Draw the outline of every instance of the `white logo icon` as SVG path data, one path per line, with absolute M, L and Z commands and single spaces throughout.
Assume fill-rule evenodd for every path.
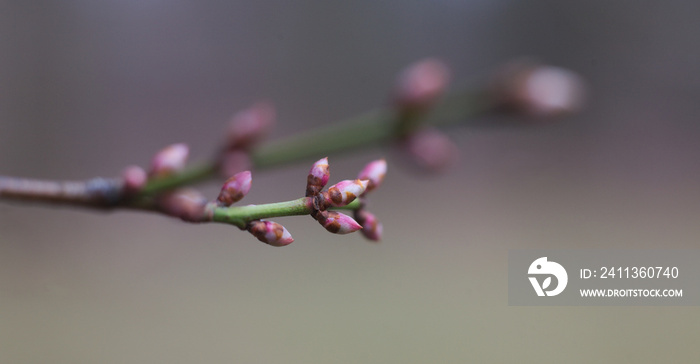
M 551 276 L 543 280 L 541 287 L 536 277 L 528 277 L 538 296 L 555 296 L 561 293 L 566 287 L 568 280 L 568 276 L 566 271 L 563 266 L 555 262 L 547 261 L 547 257 L 542 257 L 535 260 L 530 266 L 528 270 L 528 274 L 533 275 L 554 275 L 557 279 L 557 286 L 553 289 L 545 291 L 551 284 Z

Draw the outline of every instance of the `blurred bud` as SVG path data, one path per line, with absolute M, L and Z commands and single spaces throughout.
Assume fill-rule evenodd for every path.
M 251 222 L 247 230 L 252 233 L 257 239 L 269 245 L 279 247 L 288 245 L 294 241 L 290 233 L 280 224 L 270 221 L 259 220 Z
M 183 143 L 171 145 L 163 149 L 153 157 L 151 165 L 151 174 L 154 176 L 164 176 L 178 172 L 184 169 L 189 153 L 189 147 Z
M 122 173 L 123 185 L 124 191 L 128 193 L 132 193 L 140 191 L 146 184 L 148 179 L 147 174 L 144 169 L 138 166 L 128 166 Z
M 432 106 L 437 99 L 443 94 L 446 89 L 449 82 L 450 74 L 448 67 L 440 60 L 430 58 L 414 63 L 403 70 L 398 79 L 395 99 L 398 106 L 403 108 L 416 109 L 422 109 Z
M 363 180 L 357 179 L 355 180 L 344 180 L 330 187 L 327 192 L 327 196 L 330 201 L 331 205 L 338 207 L 344 206 L 352 202 L 356 198 L 364 193 L 368 185 L 368 180 Z
M 241 149 L 245 150 L 249 149 L 267 135 L 275 123 L 276 114 L 274 108 L 271 104 L 260 102 L 234 115 L 229 125 L 228 132 L 228 144 L 230 148 Z
M 382 236 L 383 230 L 383 225 L 376 219 L 375 215 L 363 209 L 355 210 L 355 218 L 362 227 L 362 234 L 368 239 L 374 241 L 380 241 Z
M 513 63 L 505 67 L 496 78 L 492 87 L 496 101 L 506 106 L 535 117 L 542 117 L 557 116 L 578 111 L 582 106 L 585 96 L 585 85 L 581 78 L 576 74 L 568 70 L 556 67 L 538 64 L 531 61 L 522 61 Z
M 454 143 L 443 133 L 435 129 L 430 128 L 421 130 L 409 136 L 404 142 L 405 149 L 419 167 L 435 172 L 439 172 L 444 170 L 455 161 L 458 154 L 458 149 Z
M 217 199 L 218 204 L 221 206 L 229 206 L 241 200 L 250 190 L 252 181 L 252 176 L 250 171 L 244 171 L 236 174 L 228 179 L 223 186 Z
M 365 193 L 366 193 L 380 186 L 386 174 L 387 168 L 387 164 L 385 159 L 380 159 L 371 162 L 366 165 L 362 171 L 358 174 L 358 179 L 363 180 L 368 180 L 368 184 Z
M 339 234 L 347 234 L 362 229 L 362 226 L 349 216 L 335 211 L 320 211 L 316 218 L 323 227 L 329 232 Z
M 208 200 L 197 190 L 189 188 L 184 188 L 161 195 L 158 200 L 159 205 L 162 210 L 169 215 L 181 218 L 182 220 L 190 222 L 197 222 L 204 221 L 206 217 L 205 207 Z
M 330 176 L 328 158 L 326 157 L 316 161 L 310 170 L 307 178 L 307 182 L 306 195 L 307 197 L 316 195 L 324 188 L 328 181 Z
M 244 151 L 233 149 L 235 150 L 228 150 L 223 153 L 220 166 L 220 172 L 223 177 L 231 176 L 242 171 L 248 170 L 252 169 L 252 162 L 248 153 Z

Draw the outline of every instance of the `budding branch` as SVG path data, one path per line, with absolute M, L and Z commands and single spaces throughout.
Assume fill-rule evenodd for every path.
M 529 62 L 513 63 L 503 68 L 488 85 L 477 90 L 452 94 L 441 98 L 447 87 L 449 72 L 443 63 L 434 59 L 427 59 L 409 66 L 399 75 L 391 107 L 374 110 L 341 122 L 274 142 L 260 143 L 274 122 L 274 110 L 269 104 L 257 104 L 235 115 L 221 149 L 212 159 L 199 164 L 186 165 L 190 147 L 184 144 L 173 144 L 154 155 L 149 172 L 138 166 L 128 167 L 119 179 L 96 178 L 85 181 L 46 181 L 4 176 L 0 176 L 0 200 L 14 200 L 67 205 L 106 210 L 120 208 L 157 212 L 191 222 L 220 222 L 234 225 L 251 233 L 261 241 L 274 246 L 288 245 L 294 240 L 283 226 L 263 219 L 282 216 L 310 215 L 331 233 L 344 234 L 360 230 L 370 240 L 380 240 L 382 227 L 374 215 L 365 209 L 366 193 L 381 185 L 386 169 L 386 161 L 382 159 L 369 163 L 356 179 L 342 181 L 324 191 L 329 175 L 328 158 L 322 158 L 315 163 L 309 173 L 305 197 L 290 201 L 248 206 L 230 206 L 247 195 L 252 180 L 249 168 L 258 170 L 341 152 L 394 142 L 424 168 L 436 170 L 445 167 L 457 149 L 446 135 L 428 128 L 459 123 L 474 126 L 498 126 L 498 123 L 478 121 L 478 117 L 496 113 L 516 111 L 523 115 L 539 117 L 567 114 L 580 108 L 583 87 L 579 78 L 570 71 Z M 186 187 L 199 182 L 216 178 L 221 175 L 229 177 L 216 201 L 209 201 L 197 191 Z M 343 214 L 337 210 L 353 211 L 354 218 Z

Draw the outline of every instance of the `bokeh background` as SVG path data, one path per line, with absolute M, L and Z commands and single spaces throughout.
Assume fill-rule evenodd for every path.
M 355 1 L 351 2 L 84 1 L 70 1 L 0 2 L 0 174 L 63 179 L 116 175 L 126 164 L 147 164 L 153 152 L 172 142 L 190 142 L 195 160 L 211 155 L 231 114 L 261 99 L 274 101 L 280 121 L 273 138 L 324 125 L 386 103 L 397 72 L 409 63 L 427 56 L 441 57 L 453 68 L 453 90 L 471 85 L 502 63 L 526 54 L 578 71 L 588 82 L 590 94 L 587 110 L 560 123 L 533 128 L 486 130 L 452 129 L 451 135 L 461 148 L 461 160 L 444 176 L 421 176 L 402 168 L 391 148 L 362 150 L 332 158 L 333 180 L 352 177 L 367 160 L 389 155 L 390 170 L 385 185 L 371 196 L 371 208 L 385 224 L 385 240 L 377 245 L 365 242 L 359 234 L 332 237 L 309 218 L 279 218 L 297 240 L 287 248 L 271 248 L 230 226 L 186 224 L 156 215 L 127 212 L 101 213 L 10 203 L 0 203 L 0 363 L 117 363 L 164 362 L 251 363 L 674 362 L 690 362 L 700 355 L 697 339 L 700 315 L 697 307 L 508 307 L 507 302 L 507 251 L 518 248 L 696 248 L 700 236 L 699 147 L 700 41 L 699 5 L 689 2 L 615 1 Z M 310 161 L 256 174 L 248 203 L 263 203 L 296 198 L 302 192 Z M 204 186 L 213 197 L 218 185 Z

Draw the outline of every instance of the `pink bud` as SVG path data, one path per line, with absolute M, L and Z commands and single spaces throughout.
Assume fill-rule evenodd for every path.
M 450 77 L 448 68 L 444 63 L 437 59 L 429 58 L 415 63 L 406 68 L 400 75 L 396 89 L 396 102 L 400 107 L 417 108 L 423 108 L 431 106 L 446 89 Z
M 180 143 L 171 145 L 163 149 L 153 157 L 151 165 L 151 174 L 155 176 L 163 176 L 175 173 L 183 170 L 189 155 L 189 148 L 186 144 Z
M 159 197 L 158 204 L 162 211 L 172 216 L 178 217 L 185 221 L 194 222 L 204 221 L 206 218 L 206 207 L 207 200 L 199 191 L 189 188 L 183 188 L 165 194 Z
M 387 169 L 387 164 L 385 159 L 381 159 L 368 163 L 363 169 L 358 176 L 358 179 L 363 180 L 369 180 L 367 188 L 365 192 L 366 193 L 380 186 L 385 176 Z
M 339 234 L 347 234 L 362 229 L 362 226 L 349 216 L 335 211 L 322 211 L 317 215 L 317 219 L 322 226 L 329 232 Z
M 130 193 L 137 192 L 145 186 L 147 182 L 147 175 L 144 169 L 138 166 L 129 166 L 122 172 L 123 186 L 125 192 Z
M 228 131 L 228 144 L 230 148 L 241 149 L 249 149 L 267 135 L 267 134 L 274 125 L 276 116 L 275 110 L 271 104 L 260 102 L 234 115 L 230 123 Z
M 248 230 L 260 241 L 273 246 L 279 247 L 288 245 L 294 241 L 290 233 L 280 224 L 270 221 L 265 221 L 261 220 L 259 221 L 254 221 L 250 223 Z
M 505 66 L 495 79 L 493 83 L 493 95 L 496 100 L 504 105 L 525 113 L 531 116 L 542 117 L 556 116 L 577 111 L 581 108 L 585 97 L 585 86 L 580 77 L 571 71 L 556 67 L 543 65 L 531 60 L 523 60 L 513 62 Z
M 252 181 L 252 176 L 250 171 L 245 171 L 236 174 L 228 179 L 223 186 L 217 199 L 218 204 L 221 206 L 229 206 L 241 200 L 250 190 Z
M 456 158 L 458 153 L 458 149 L 454 143 L 444 134 L 434 129 L 423 129 L 409 136 L 405 141 L 405 147 L 407 151 L 413 158 L 420 167 L 436 172 L 442 171 L 452 163 Z
M 344 206 L 352 202 L 356 198 L 364 193 L 367 188 L 369 181 L 357 179 L 355 180 L 344 180 L 332 186 L 328 189 L 327 196 L 330 201 L 331 205 L 339 207 Z
M 527 78 L 524 83 L 521 97 L 523 105 L 532 116 L 552 116 L 571 113 L 580 109 L 583 102 L 583 83 L 577 75 L 570 71 L 555 67 L 547 66 L 543 66 L 533 70 Z
M 320 192 L 327 183 L 330 176 L 328 159 L 329 158 L 325 157 L 315 162 L 310 170 L 307 179 L 307 183 L 306 196 L 314 196 Z
M 365 210 L 361 209 L 362 210 L 356 210 L 355 214 L 355 218 L 362 227 L 362 234 L 368 239 L 374 241 L 380 241 L 383 231 L 383 225 L 376 219 L 375 215 Z

